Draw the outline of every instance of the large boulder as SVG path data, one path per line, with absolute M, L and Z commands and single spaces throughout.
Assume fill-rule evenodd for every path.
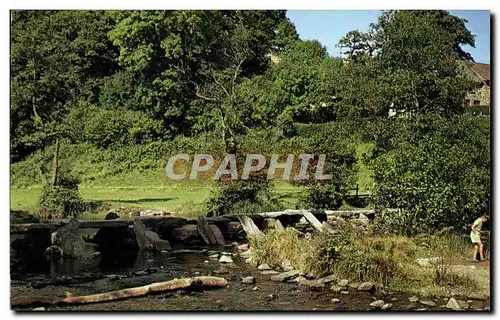
M 67 233 L 65 237 L 60 240 L 60 247 L 64 256 L 67 256 L 75 258 L 83 258 L 85 259 L 95 257 L 97 257 L 93 254 L 97 252 L 97 245 L 90 243 L 85 242 L 82 237 L 76 234 L 72 233 Z
M 52 247 L 55 246 L 59 247 L 63 255 L 65 256 L 84 259 L 95 258 L 98 256 L 94 254 L 97 252 L 97 245 L 91 243 L 87 243 L 83 238 L 83 237 L 78 234 L 79 230 L 79 223 L 77 219 L 71 219 L 68 224 L 58 229 L 51 234 Z
M 71 219 L 68 224 L 65 225 L 52 232 L 51 237 L 51 243 L 54 245 L 60 245 L 61 243 L 61 239 L 65 237 L 68 233 L 78 233 L 79 223 L 77 219 Z
M 167 240 L 160 239 L 157 233 L 154 232 L 147 229 L 144 224 L 139 218 L 134 221 L 134 231 L 136 236 L 136 240 L 139 247 L 139 249 L 152 249 L 157 251 L 166 250 L 170 250 L 171 246 Z
M 186 224 L 186 225 L 176 228 L 172 230 L 172 235 L 177 239 L 184 241 L 188 239 L 196 239 L 200 236 L 197 229 L 197 225 L 193 224 Z

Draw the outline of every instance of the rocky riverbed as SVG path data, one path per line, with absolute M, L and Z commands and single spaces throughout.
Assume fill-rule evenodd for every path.
M 356 284 L 329 276 L 318 279 L 305 275 L 285 264 L 279 268 L 273 269 L 268 266 L 251 267 L 248 263 L 248 253 L 233 246 L 197 248 L 178 247 L 170 251 L 151 253 L 133 253 L 106 260 L 97 265 L 83 266 L 76 261 L 66 259 L 50 263 L 39 269 L 22 269 L 30 272 L 13 273 L 11 277 L 11 296 L 28 295 L 39 295 L 62 296 L 66 294 L 85 295 L 105 292 L 138 286 L 178 278 L 208 275 L 222 277 L 230 281 L 227 288 L 203 291 L 181 291 L 125 300 L 76 306 L 63 306 L 40 308 L 36 310 L 62 311 L 151 310 L 160 310 L 169 311 L 178 310 L 195 311 L 212 310 L 235 311 L 282 310 L 308 310 L 325 311 L 348 310 L 401 310 L 424 311 L 466 310 L 470 311 L 489 310 L 489 301 L 458 296 L 451 299 L 447 298 L 433 299 L 394 292 L 387 292 L 369 284 Z M 37 306 L 33 306 L 22 310 L 31 311 Z

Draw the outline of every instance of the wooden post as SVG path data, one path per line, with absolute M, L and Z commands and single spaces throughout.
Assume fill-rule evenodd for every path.
M 52 188 L 54 188 L 57 182 L 58 168 L 59 147 L 59 139 L 56 140 L 54 156 L 53 160 L 52 169 L 52 175 L 51 184 Z

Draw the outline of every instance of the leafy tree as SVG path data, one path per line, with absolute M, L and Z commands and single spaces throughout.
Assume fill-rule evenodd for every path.
M 276 52 L 282 52 L 288 50 L 295 42 L 299 40 L 299 36 L 297 32 L 294 24 L 287 18 L 286 20 L 282 20 L 277 27 L 276 36 L 273 42 L 273 47 Z
M 321 45 L 318 41 L 304 41 L 300 40 L 295 42 L 289 49 L 279 56 L 280 60 L 273 69 L 276 86 L 282 92 L 285 98 L 278 106 L 281 113 L 285 110 L 289 113 L 294 121 L 309 123 L 327 122 L 335 119 L 336 89 L 332 80 L 336 78 L 341 68 L 342 64 L 340 59 L 328 57 L 325 47 Z
M 362 77 L 367 79 L 375 72 L 374 67 L 379 69 L 376 81 L 381 83 L 380 87 L 368 84 L 367 93 L 378 98 L 376 103 L 365 107 L 373 115 L 385 113 L 390 108 L 423 114 L 432 113 L 451 115 L 462 112 L 463 98 L 470 87 L 470 82 L 463 77 L 460 66 L 460 60 L 471 61 L 471 56 L 460 47 L 466 45 L 474 46 L 474 37 L 465 25 L 466 21 L 441 10 L 398 10 L 384 12 L 366 34 L 355 30 L 350 32 L 338 43 L 341 47 L 347 49 L 346 54 L 354 75 L 343 84 L 348 87 L 361 70 Z M 352 95 L 347 94 L 347 105 L 353 103 Z M 366 66 L 366 74 L 363 74 L 364 69 L 358 65 Z M 360 98 L 365 93 L 360 92 Z M 367 97 L 360 100 L 366 101 Z
M 117 52 L 113 48 L 106 35 L 111 26 L 111 21 L 104 11 L 16 11 L 12 13 L 11 44 L 11 108 L 12 156 L 14 160 L 19 159 L 53 139 L 58 133 L 57 124 L 65 115 L 68 109 L 79 99 L 95 99 L 98 93 L 101 78 L 113 73 L 116 67 L 115 60 Z

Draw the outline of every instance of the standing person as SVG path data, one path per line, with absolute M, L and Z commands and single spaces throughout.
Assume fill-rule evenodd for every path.
M 476 219 L 472 225 L 472 230 L 470 234 L 470 237 L 474 247 L 474 253 L 473 260 L 478 261 L 484 260 L 484 245 L 481 240 L 480 233 L 481 235 L 482 224 L 487 221 L 488 221 L 489 217 L 490 216 L 484 215 L 477 219 Z M 480 259 L 481 260 L 477 260 L 477 255 L 479 249 Z

